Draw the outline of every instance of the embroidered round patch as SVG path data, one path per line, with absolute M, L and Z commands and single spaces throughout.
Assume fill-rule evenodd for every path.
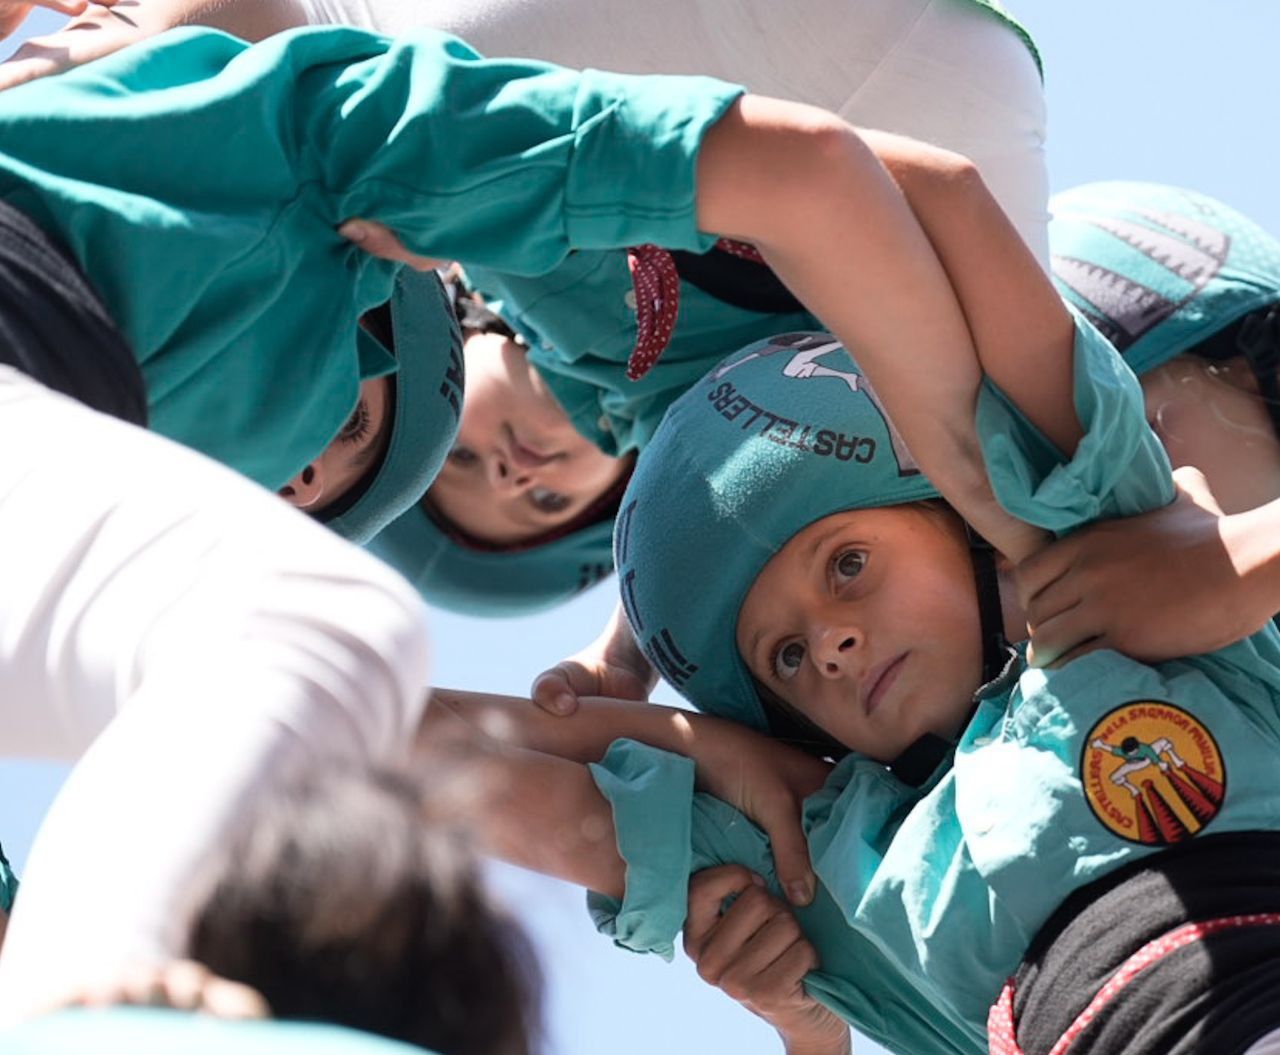
M 1212 734 L 1193 715 L 1173 705 L 1157 701 L 1133 701 L 1110 711 L 1089 731 L 1083 748 L 1080 769 L 1086 798 L 1096 817 L 1110 831 L 1126 841 L 1161 847 L 1187 839 L 1201 831 L 1218 813 L 1225 798 L 1226 774 L 1222 754 Z

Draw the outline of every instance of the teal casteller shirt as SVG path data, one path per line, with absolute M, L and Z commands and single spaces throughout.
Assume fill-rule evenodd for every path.
M 796 913 L 822 964 L 805 982 L 811 993 L 855 1026 L 898 1053 L 984 1052 L 986 1013 L 1038 930 L 1070 893 L 1130 862 L 1204 833 L 1277 829 L 1280 820 L 1273 778 L 1280 764 L 1280 636 L 1270 627 L 1243 641 L 1209 654 L 1148 666 L 1107 650 L 1091 653 L 1054 670 L 1028 669 L 1020 659 L 978 697 L 976 712 L 951 755 L 919 789 L 903 784 L 883 765 L 853 753 L 836 766 L 823 789 L 805 801 L 803 822 L 821 889 L 813 907 Z M 1144 420 L 1135 378 L 1116 366 L 1115 353 L 1091 327 L 1081 322 L 1075 355 L 1075 402 L 1085 435 L 1071 459 L 1064 456 L 993 389 L 980 400 L 977 422 L 992 482 L 1002 505 L 1023 519 L 1060 534 L 1100 516 L 1131 514 L 1167 502 L 1172 493 L 1167 462 Z M 779 894 L 766 840 L 753 824 L 722 803 L 694 793 L 690 762 L 632 742 L 620 740 L 592 772 L 613 809 L 628 882 L 623 902 L 591 897 L 598 925 L 627 948 L 666 954 L 684 920 L 688 874 L 714 864 L 739 863 L 759 872 Z
M 355 404 L 359 381 L 392 370 L 392 359 L 357 350 L 357 318 L 390 298 L 398 265 L 370 258 L 336 234 L 339 223 L 356 216 L 382 221 L 416 253 L 529 275 L 551 271 L 575 249 L 611 248 L 649 241 L 702 252 L 714 242 L 695 226 L 695 165 L 702 136 L 742 91 L 706 78 L 643 78 L 567 70 L 539 62 L 483 59 L 458 39 L 426 30 L 393 41 L 352 28 L 323 28 L 285 33 L 253 46 L 211 29 L 180 29 L 59 76 L 11 90 L 0 99 L 0 196 L 60 241 L 84 270 L 133 348 L 146 380 L 152 428 L 219 459 L 269 487 L 279 487 L 330 442 Z

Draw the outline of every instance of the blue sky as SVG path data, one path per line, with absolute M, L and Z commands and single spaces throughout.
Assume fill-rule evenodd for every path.
M 1097 179 L 1148 179 L 1178 184 L 1216 195 L 1272 231 L 1280 234 L 1280 148 L 1276 143 L 1275 41 L 1280 38 L 1280 4 L 1263 0 L 1009 0 L 1009 5 L 1036 37 L 1044 59 L 1050 112 L 1049 167 L 1054 190 Z M 780 1052 L 772 1031 L 701 982 L 681 957 L 672 965 L 615 951 L 587 925 L 579 891 L 501 868 L 493 875 L 539 943 L 550 982 L 548 1055 L 649 1055 L 653 1052 Z M 523 694 L 534 673 L 589 641 L 606 619 L 613 598 L 606 584 L 548 618 L 479 622 L 437 612 L 433 621 L 439 684 Z M 0 837 L 20 867 L 40 816 L 62 777 L 58 768 L 0 760 Z M 879 1055 L 879 1047 L 859 1040 L 859 1055 Z M 55 19 L 36 17 L 19 35 L 30 32 L 32 24 L 48 27 Z M 661 689 L 658 698 L 672 702 L 671 693 Z

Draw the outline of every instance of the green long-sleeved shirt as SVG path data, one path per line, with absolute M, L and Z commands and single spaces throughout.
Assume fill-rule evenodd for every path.
M 695 225 L 695 165 L 700 139 L 742 90 L 702 78 L 641 78 L 566 70 L 537 62 L 482 59 L 457 39 L 426 30 L 395 41 L 348 28 L 285 33 L 254 47 L 212 30 L 179 30 L 63 75 L 11 90 L 0 97 L 0 198 L 26 213 L 66 246 L 90 278 L 135 351 L 145 378 L 153 428 L 228 463 L 267 486 L 280 486 L 329 443 L 355 404 L 358 381 L 390 369 L 390 360 L 356 352 L 358 315 L 390 298 L 397 266 L 370 258 L 336 235 L 336 225 L 356 215 L 387 223 L 418 253 L 526 274 L 549 270 L 575 250 L 651 242 L 703 251 L 710 243 Z

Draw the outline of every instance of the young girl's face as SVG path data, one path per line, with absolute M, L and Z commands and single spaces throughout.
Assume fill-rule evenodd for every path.
M 462 417 L 456 443 L 428 494 L 437 511 L 468 534 L 499 545 L 532 539 L 576 518 L 621 477 L 627 460 L 609 457 L 580 435 L 525 355 L 523 347 L 499 334 L 472 335 L 465 343 L 466 382 Z
M 917 505 L 843 512 L 817 520 L 788 541 L 759 574 L 741 608 L 735 637 L 739 651 L 755 678 L 850 749 L 884 762 L 892 761 L 923 734 L 956 735 L 982 679 L 981 636 L 973 569 L 964 533 L 951 514 Z

